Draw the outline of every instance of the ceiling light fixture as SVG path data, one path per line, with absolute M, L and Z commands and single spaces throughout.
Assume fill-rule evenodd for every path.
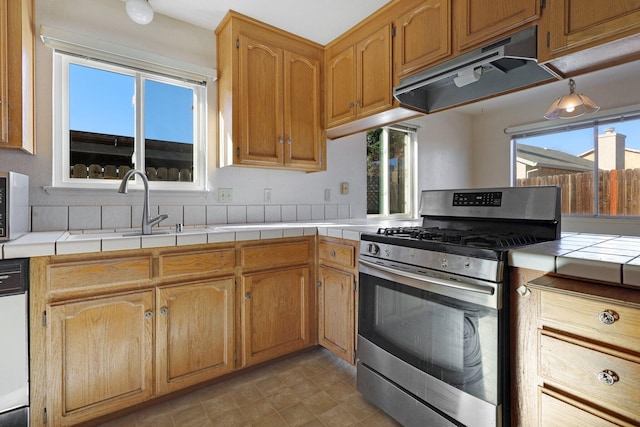
M 132 20 L 138 24 L 144 25 L 148 24 L 152 21 L 154 16 L 154 12 L 151 6 L 147 0 L 126 0 L 126 11 L 128 15 Z
M 559 98 L 554 102 L 544 116 L 547 119 L 555 119 L 559 118 L 563 119 L 567 119 L 581 116 L 586 113 L 593 113 L 601 109 L 590 98 L 583 94 L 575 93 L 575 81 L 570 78 L 569 85 L 570 93 Z

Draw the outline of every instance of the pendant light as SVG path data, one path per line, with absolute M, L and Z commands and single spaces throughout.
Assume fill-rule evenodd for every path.
M 133 21 L 139 24 L 144 25 L 149 24 L 153 20 L 154 12 L 151 6 L 147 0 L 126 0 L 125 8 L 128 15 Z
M 586 113 L 593 113 L 599 110 L 600 107 L 595 104 L 590 98 L 583 94 L 575 93 L 575 81 L 570 78 L 569 85 L 570 93 L 559 98 L 554 102 L 544 116 L 547 119 L 555 119 L 559 118 L 563 119 L 567 119 L 581 116 Z

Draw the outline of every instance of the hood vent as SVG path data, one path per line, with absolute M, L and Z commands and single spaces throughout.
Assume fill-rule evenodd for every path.
M 555 79 L 556 77 L 537 64 L 537 27 L 534 26 L 487 46 L 467 53 L 433 67 L 400 80 L 400 84 L 393 91 L 394 96 L 402 106 L 428 113 L 464 104 Z

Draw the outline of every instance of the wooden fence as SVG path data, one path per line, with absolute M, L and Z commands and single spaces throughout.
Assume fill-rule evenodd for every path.
M 562 197 L 562 214 L 594 215 L 594 185 L 597 185 L 598 195 L 598 210 L 600 215 L 640 216 L 640 168 L 603 171 L 599 171 L 597 183 L 594 183 L 594 174 L 590 172 L 533 177 L 517 180 L 517 186 L 557 185 L 561 187 Z

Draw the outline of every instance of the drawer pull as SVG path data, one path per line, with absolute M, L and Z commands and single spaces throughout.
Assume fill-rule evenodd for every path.
M 599 373 L 598 374 L 598 380 L 605 385 L 610 386 L 614 385 L 619 379 L 618 375 L 614 372 L 609 370 L 605 370 Z
M 619 318 L 618 314 L 611 310 L 606 310 L 604 311 L 599 313 L 598 317 L 601 322 L 606 325 L 611 325 L 615 323 Z

